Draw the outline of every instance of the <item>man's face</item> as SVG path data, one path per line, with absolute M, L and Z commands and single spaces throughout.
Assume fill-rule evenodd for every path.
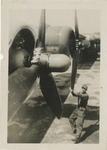
M 84 93 L 86 92 L 86 89 L 82 88 L 81 87 L 81 92 Z

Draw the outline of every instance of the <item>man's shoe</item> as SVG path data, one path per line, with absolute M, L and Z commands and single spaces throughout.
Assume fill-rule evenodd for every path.
M 76 141 L 76 137 L 74 136 L 72 136 L 71 139 L 72 141 Z
M 80 139 L 78 138 L 76 138 L 75 143 L 79 143 L 80 141 Z
M 72 136 L 71 140 L 75 142 L 73 143 L 75 144 L 80 142 L 80 139 L 75 137 L 76 136 Z

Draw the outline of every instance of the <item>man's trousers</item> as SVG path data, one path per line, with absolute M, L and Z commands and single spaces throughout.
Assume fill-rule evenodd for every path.
M 85 110 L 81 110 L 80 108 L 76 108 L 70 116 L 69 119 L 73 132 L 74 133 L 76 134 L 76 138 L 80 138 L 81 136 L 82 131 L 83 127 L 83 125 L 85 114 Z

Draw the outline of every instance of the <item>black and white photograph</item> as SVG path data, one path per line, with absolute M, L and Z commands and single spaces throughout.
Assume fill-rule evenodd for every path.
M 87 8 L 87 9 L 76 7 L 54 8 L 56 7 L 34 7 L 34 2 L 32 8 L 27 5 L 16 5 L 12 4 L 12 7 L 9 6 L 6 12 L 2 10 L 2 14 L 5 13 L 8 21 L 6 37 L 7 43 L 6 57 L 7 59 L 7 69 L 7 87 L 6 85 L 7 94 L 5 90 L 7 104 L 5 108 L 6 118 L 6 140 L 7 144 L 33 144 L 33 146 L 37 144 L 59 144 L 80 145 L 91 144 L 100 145 L 100 136 L 102 133 L 101 115 L 101 104 L 103 100 L 101 98 L 101 88 L 103 89 L 101 82 L 101 59 L 102 50 L 101 45 L 102 33 L 102 10 L 98 7 Z M 5 17 L 2 19 L 4 23 Z M 1 27 L 3 28 L 3 22 Z M 3 70 L 2 66 L 1 70 Z

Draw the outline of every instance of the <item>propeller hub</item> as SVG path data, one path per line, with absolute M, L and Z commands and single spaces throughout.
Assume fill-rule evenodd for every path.
M 41 52 L 43 48 L 37 47 L 39 48 L 35 48 L 33 54 L 33 56 L 31 62 L 33 64 L 38 64 L 40 60 Z

